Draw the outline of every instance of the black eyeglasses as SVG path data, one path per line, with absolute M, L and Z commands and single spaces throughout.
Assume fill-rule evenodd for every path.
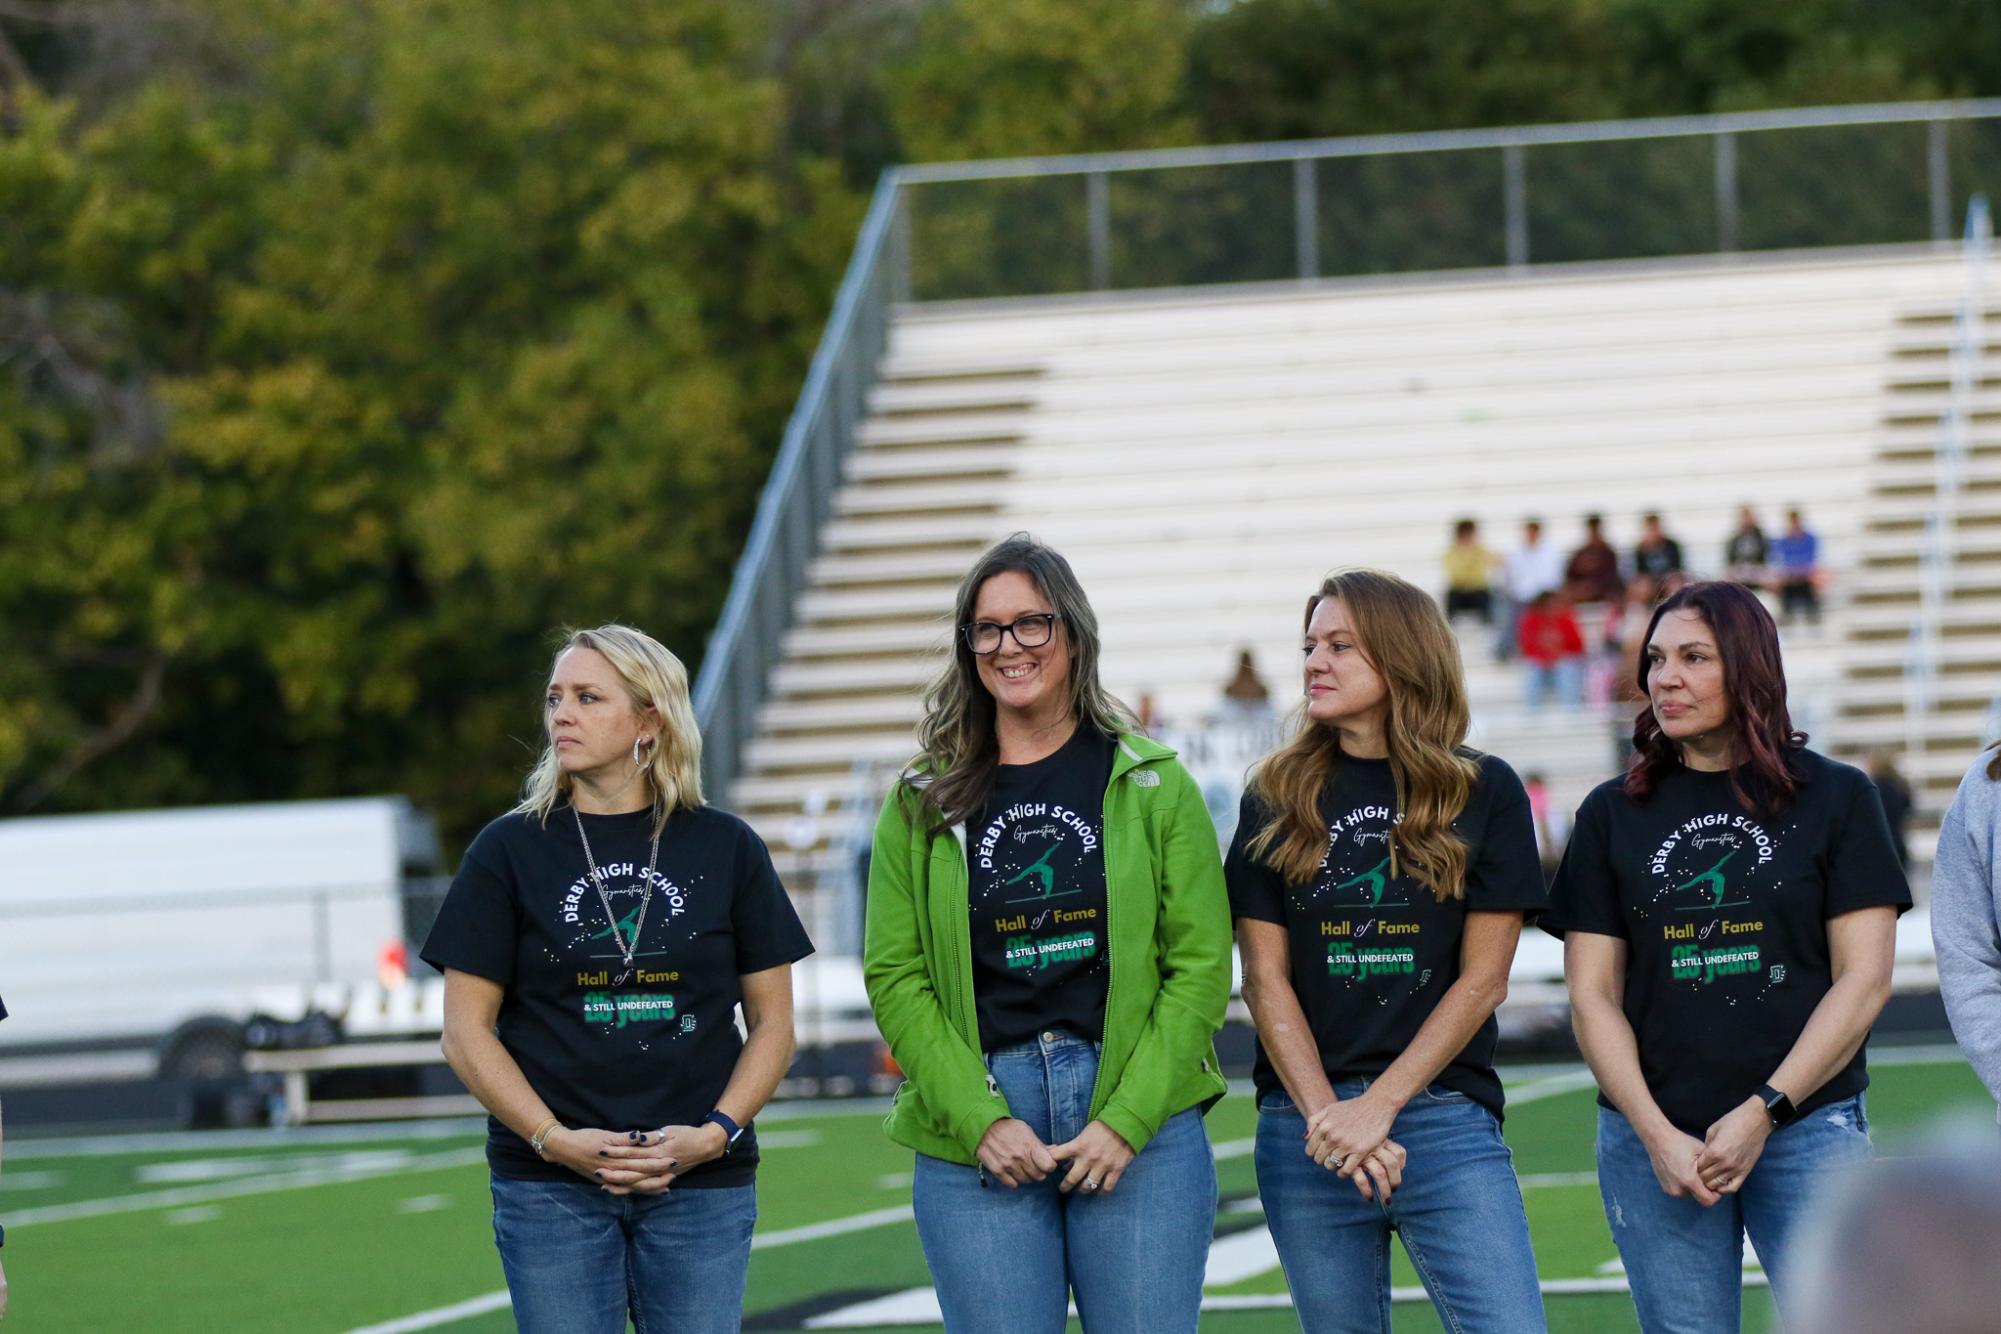
M 1050 642 L 1053 637 L 1053 627 L 1059 616 L 1055 613 L 1035 613 L 1021 616 L 1010 623 L 1002 624 L 989 621 L 978 621 L 960 626 L 960 632 L 971 652 L 981 656 L 990 655 L 1000 649 L 1004 635 L 1012 634 L 1018 646 L 1024 649 L 1038 648 Z

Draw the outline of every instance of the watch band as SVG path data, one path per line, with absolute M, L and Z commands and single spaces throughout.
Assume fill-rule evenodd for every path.
M 732 1151 L 743 1130 L 733 1119 L 718 1109 L 712 1111 L 702 1119 L 704 1124 L 714 1123 L 722 1127 L 726 1134 L 725 1155 Z
M 1782 1129 L 1797 1117 L 1796 1108 L 1789 1096 L 1768 1084 L 1761 1084 L 1756 1095 L 1764 1105 L 1773 1130 Z

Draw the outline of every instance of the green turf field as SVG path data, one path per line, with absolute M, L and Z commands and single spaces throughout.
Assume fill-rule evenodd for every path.
M 14 1291 L 9 1331 L 320 1331 L 440 1329 L 459 1334 L 511 1329 L 490 1230 L 481 1134 L 459 1124 L 48 1142 L 11 1139 L 0 1184 L 0 1219 L 9 1225 L 5 1264 Z M 910 1155 L 881 1138 L 878 1113 L 823 1106 L 778 1109 L 759 1122 L 766 1146 L 746 1320 L 749 1330 L 898 1328 L 923 1334 L 937 1325 L 894 1323 L 883 1313 L 917 1306 L 929 1283 L 908 1211 Z M 1553 1330 L 1599 1332 L 1637 1329 L 1624 1293 L 1561 1292 L 1563 1281 L 1616 1282 L 1615 1256 L 1592 1176 L 1593 1093 L 1576 1069 L 1512 1072 L 1508 1129 L 1532 1224 Z M 1249 1144 L 1255 1114 L 1248 1096 L 1231 1095 L 1208 1117 L 1223 1193 L 1203 1326 L 1228 1334 L 1296 1329 L 1257 1209 Z M 1992 1105 L 1961 1059 L 1933 1050 L 1875 1052 L 1868 1110 L 1879 1147 L 1892 1154 L 1954 1108 L 1991 1118 Z M 1398 1331 L 1440 1328 L 1423 1299 L 1397 1304 Z M 1763 1294 L 1747 1295 L 1747 1329 L 1768 1328 Z M 1415 1290 L 1417 1280 L 1399 1253 L 1395 1284 Z

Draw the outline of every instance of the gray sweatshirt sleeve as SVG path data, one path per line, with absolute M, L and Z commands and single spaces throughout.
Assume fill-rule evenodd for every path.
M 2001 1102 L 2001 929 L 1997 929 L 1996 833 L 1997 806 L 2001 806 L 2001 784 L 1985 777 L 1985 757 L 1967 776 L 1942 823 L 1933 874 L 1930 914 L 1941 990 L 1954 1036 L 1987 1089 Z

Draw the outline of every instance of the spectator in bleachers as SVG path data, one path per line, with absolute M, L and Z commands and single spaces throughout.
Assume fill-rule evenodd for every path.
M 1526 913 L 1536 912 L 1546 897 L 1521 780 L 1503 760 L 1466 750 L 1468 708 L 1458 646 L 1435 601 L 1411 583 L 1371 570 L 1347 570 L 1326 579 L 1306 607 L 1305 712 L 1286 743 L 1255 766 L 1225 867 L 1243 967 L 1243 994 L 1257 1028 L 1255 1165 L 1260 1195 L 1305 1334 L 1388 1329 L 1390 1233 L 1421 1261 L 1425 1285 L 1446 1328 L 1531 1334 L 1546 1327 L 1522 1198 L 1500 1128 L 1505 1097 L 1494 1067 L 1496 1020 Z
M 1564 592 L 1577 605 L 1615 602 L 1623 592 L 1624 584 L 1617 552 L 1603 536 L 1603 517 L 1595 513 L 1585 516 L 1585 541 L 1571 554 L 1565 570 Z
M 1244 647 L 1239 653 L 1236 668 L 1231 678 L 1222 688 L 1217 721 L 1227 726 L 1253 727 L 1268 724 L 1275 713 L 1269 690 L 1256 669 L 1253 651 Z
M 1217 1198 L 1215 1166 L 1201 1113 L 1226 1091 L 1212 1042 L 1229 1002 L 1231 967 L 1227 898 L 1212 822 L 1198 786 L 1170 749 L 1137 734 L 1129 711 L 1102 688 L 1097 619 L 1067 560 L 1026 534 L 1012 535 L 980 556 L 955 593 L 952 654 L 925 696 L 918 757 L 887 794 L 874 834 L 863 974 L 875 1018 L 906 1080 L 884 1125 L 891 1140 L 914 1152 L 913 1213 L 948 1330 L 1060 1330 L 1073 1296 L 1085 1328 L 1130 1334 L 1195 1334 Z
M 1680 543 L 1665 532 L 1661 516 L 1657 513 L 1644 514 L 1642 536 L 1634 551 L 1633 572 L 1648 575 L 1658 581 L 1685 570 Z
M 1747 505 L 1740 508 L 1738 525 L 1726 544 L 1724 566 L 1727 578 L 1750 587 L 1760 587 L 1765 582 L 1768 542 L 1752 508 Z
M 1494 656 L 1501 661 L 1512 660 L 1518 651 L 1517 622 L 1523 610 L 1540 594 L 1558 589 L 1564 582 L 1565 558 L 1559 549 L 1544 539 L 1540 519 L 1530 518 L 1524 521 L 1521 545 L 1507 556 L 1504 566 L 1504 604 Z
M 1908 829 L 1913 800 L 1911 787 L 1898 768 L 1893 755 L 1886 749 L 1878 749 L 1871 752 L 1866 770 L 1877 789 L 1901 864 L 1909 870 Z
M 1135 709 L 1135 716 L 1139 731 L 1143 734 L 1151 737 L 1159 734 L 1165 727 L 1165 721 L 1150 691 L 1143 690 L 1138 694 Z
M 1491 625 L 1493 620 L 1491 584 L 1494 575 L 1503 562 L 1479 539 L 1476 520 L 1465 518 L 1455 522 L 1453 541 L 1445 553 L 1442 562 L 1446 578 L 1445 611 L 1449 623 L 1463 613 L 1471 613 L 1484 625 Z
M 1538 853 L 1546 882 L 1552 880 L 1559 864 L 1568 835 L 1569 822 L 1566 812 L 1552 801 L 1546 777 L 1540 771 L 1531 771 L 1523 775 L 1524 787 L 1528 798 L 1531 817 L 1535 831 Z
M 1657 607 L 1635 674 L 1649 701 L 1633 722 L 1637 760 L 1624 776 L 1596 787 L 1581 806 L 1541 926 L 1562 938 L 1575 1037 L 1600 1088 L 1596 1156 L 1602 1201 L 1644 1331 L 1730 1331 L 1739 1327 L 1747 1234 L 1791 1328 L 1795 1244 L 1826 1183 L 1872 1154 L 1864 1103 L 1868 1032 L 1890 994 L 1898 915 L 1912 905 L 1874 789 L 1863 773 L 1810 751 L 1790 721 L 1777 627 L 1755 592 L 1725 580 L 1695 583 Z
M 1558 593 L 1546 592 L 1539 594 L 1521 616 L 1518 623 L 1518 648 L 1526 668 L 1526 701 L 1530 709 L 1540 709 L 1546 696 L 1552 694 L 1567 708 L 1582 707 L 1586 648 L 1575 612 Z
M 1657 582 L 1647 575 L 1635 575 L 1627 584 L 1624 599 L 1606 619 L 1601 645 L 1601 662 L 1610 668 L 1605 700 L 1619 706 L 1641 702 L 1645 697 L 1628 667 L 1643 653 L 1648 626 L 1659 597 Z M 1623 772 L 1631 760 L 1631 709 L 1614 709 L 1611 724 L 1615 771 Z
M 1644 637 L 1654 607 L 1660 599 L 1657 582 L 1649 576 L 1641 574 L 1628 579 L 1622 601 L 1605 619 L 1601 644 L 1605 655 L 1623 666 L 1636 660 L 1644 645 Z M 1645 698 L 1629 672 L 1621 671 L 1610 697 L 1617 702 L 1636 702 Z
M 1796 615 L 1803 615 L 1810 624 L 1818 625 L 1820 619 L 1818 537 L 1806 527 L 1800 509 L 1788 510 L 1785 532 L 1771 542 L 1771 557 L 1781 604 L 1780 623 L 1790 623 Z

